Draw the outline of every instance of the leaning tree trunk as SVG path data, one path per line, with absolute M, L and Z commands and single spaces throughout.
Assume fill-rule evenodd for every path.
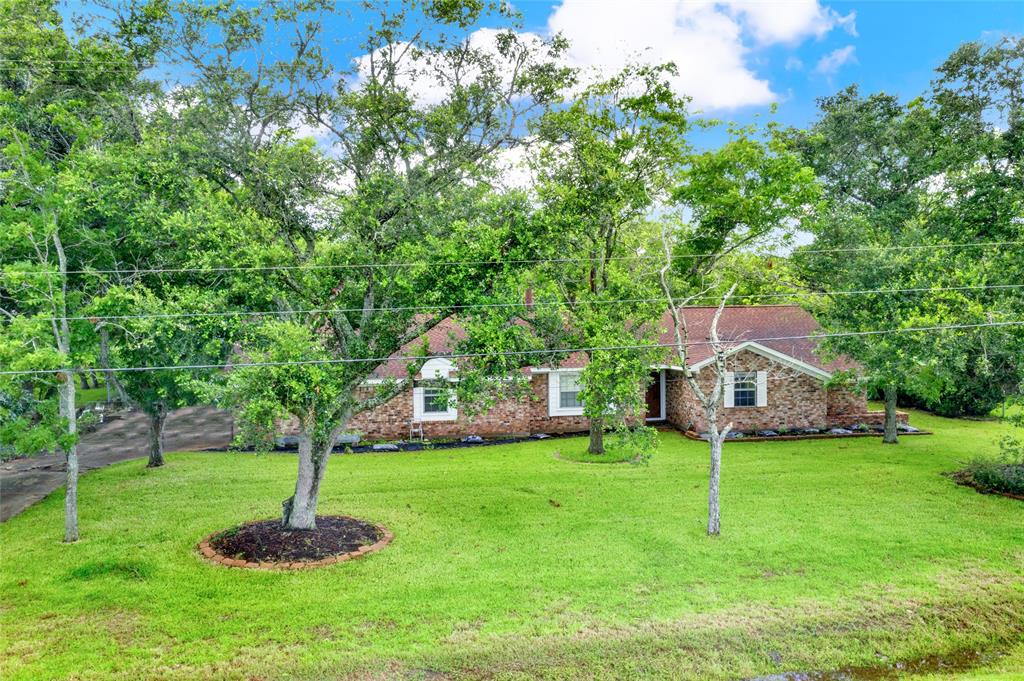
M 589 432 L 590 438 L 589 442 L 588 453 L 594 455 L 600 455 L 605 453 L 604 440 L 604 433 L 603 418 L 598 417 L 590 419 L 590 428 Z
M 149 420 L 149 440 L 150 444 L 149 459 L 146 467 L 153 468 L 163 466 L 165 462 L 163 448 L 163 433 L 167 415 L 166 410 L 161 407 L 154 413 L 148 414 Z
M 898 444 L 898 434 L 896 408 L 897 408 L 897 387 L 893 384 L 888 384 L 884 387 L 885 409 L 884 434 L 883 443 L 890 444 Z
M 285 529 L 298 530 L 315 529 L 315 522 L 319 490 L 333 443 L 333 437 L 326 443 L 317 443 L 307 430 L 303 429 L 299 434 L 298 455 L 299 462 L 295 493 L 283 502 L 282 525 Z
M 65 370 L 59 374 L 61 381 L 59 388 L 59 412 L 61 417 L 65 422 L 67 435 L 72 444 L 64 449 L 66 461 L 65 520 L 64 542 L 76 542 L 79 538 L 77 492 L 78 469 L 77 446 L 77 423 L 75 401 L 75 373 L 70 370 Z
M 710 451 L 708 518 L 707 535 L 717 537 L 720 533 L 720 507 L 719 498 L 721 461 L 723 444 L 731 427 L 727 426 L 720 433 L 715 420 L 709 419 L 708 432 Z

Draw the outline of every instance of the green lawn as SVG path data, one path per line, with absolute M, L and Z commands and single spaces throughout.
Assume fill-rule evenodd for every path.
M 286 455 L 174 454 L 164 469 L 150 470 L 137 460 L 85 475 L 80 487 L 82 542 L 61 546 L 61 496 L 56 494 L 1 527 L 0 614 L 2 679 L 93 678 L 435 678 L 432 672 L 487 678 L 737 678 L 780 671 L 874 664 L 881 653 L 894 660 L 979 646 L 1013 651 L 986 670 L 953 678 L 1012 679 L 1024 674 L 1024 504 L 954 485 L 939 474 L 980 453 L 993 452 L 1001 424 L 949 420 L 913 413 L 912 422 L 937 434 L 902 438 L 899 446 L 881 446 L 879 439 L 726 444 L 723 467 L 723 536 L 705 537 L 707 445 L 665 432 L 649 465 L 579 465 L 552 455 L 584 441 L 549 440 L 502 447 L 339 457 L 332 460 L 321 497 L 323 512 L 351 514 L 388 525 L 397 538 L 386 550 L 356 561 L 309 572 L 269 573 L 214 567 L 198 559 L 193 546 L 203 535 L 247 520 L 274 516 L 293 483 L 295 460 Z
M 81 407 L 94 403 L 106 401 L 106 388 L 102 383 L 99 387 L 93 388 L 83 388 L 81 380 L 79 377 L 76 393 L 76 406 Z

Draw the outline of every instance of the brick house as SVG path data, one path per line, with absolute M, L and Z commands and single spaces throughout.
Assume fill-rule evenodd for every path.
M 796 305 L 726 307 L 719 323 L 719 337 L 731 346 L 726 364 L 727 380 L 723 409 L 723 423 L 731 421 L 735 430 L 826 428 L 863 423 L 874 426 L 882 422 L 883 412 L 868 412 L 865 394 L 824 386 L 835 370 L 858 368 L 853 361 L 843 358 L 826 363 L 818 356 L 816 340 L 809 338 L 819 327 L 811 315 Z M 427 343 L 431 357 L 406 389 L 381 407 L 355 416 L 351 427 L 366 439 L 400 440 L 413 435 L 436 438 L 478 435 L 486 437 L 585 431 L 589 427 L 579 397 L 579 375 L 587 360 L 583 353 L 573 353 L 557 367 L 526 367 L 533 394 L 527 399 L 501 401 L 485 413 L 470 416 L 439 398 L 439 390 L 426 381 L 457 380 L 457 365 L 447 357 L 455 340 L 464 338 L 464 330 L 450 317 L 395 354 L 396 359 L 378 366 L 362 389 L 369 395 L 375 385 L 390 378 L 409 382 L 405 362 L 399 359 Z M 669 347 L 664 365 L 652 366 L 652 380 L 646 391 L 647 422 L 701 430 L 705 427 L 701 409 L 674 360 L 674 349 Z M 706 340 L 715 307 L 690 307 L 683 310 L 691 341 Z M 693 345 L 690 349 L 690 367 L 703 385 L 712 386 L 715 377 L 709 345 Z M 662 344 L 672 344 L 671 318 L 667 311 L 662 324 Z

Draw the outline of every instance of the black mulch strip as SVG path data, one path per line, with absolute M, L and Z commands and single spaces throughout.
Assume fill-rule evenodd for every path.
M 361 546 L 373 544 L 382 537 L 382 532 L 369 522 L 343 516 L 317 516 L 315 530 L 284 530 L 279 520 L 266 520 L 252 522 L 224 531 L 210 540 L 210 545 L 221 555 L 253 562 L 313 561 L 357 550 Z
M 399 449 L 390 451 L 401 451 L 405 452 L 456 449 L 511 444 L 550 439 L 577 437 L 587 432 L 585 431 L 546 434 L 545 438 L 540 438 L 535 435 L 514 437 L 494 438 L 486 438 L 481 441 L 437 440 L 427 442 L 413 441 L 390 441 L 385 444 L 394 444 Z M 337 445 L 332 449 L 336 453 L 388 453 L 390 450 L 373 450 L 373 442 L 365 444 L 347 445 L 341 444 Z M 297 452 L 297 445 L 274 445 L 271 450 L 278 452 Z M 212 447 L 202 450 L 211 452 L 224 451 L 239 451 L 233 447 Z

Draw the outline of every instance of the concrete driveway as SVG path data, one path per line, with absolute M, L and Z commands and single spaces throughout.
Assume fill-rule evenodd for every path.
M 65 484 L 65 462 L 62 454 L 49 454 L 8 461 L 0 465 L 0 522 L 4 522 Z M 121 461 L 148 457 L 148 424 L 146 418 L 138 412 L 128 412 L 103 424 L 97 430 L 81 437 L 79 447 L 80 474 Z M 165 451 L 190 450 L 225 447 L 229 444 L 233 435 L 233 420 L 229 412 L 209 407 L 190 407 L 171 413 L 165 426 Z

